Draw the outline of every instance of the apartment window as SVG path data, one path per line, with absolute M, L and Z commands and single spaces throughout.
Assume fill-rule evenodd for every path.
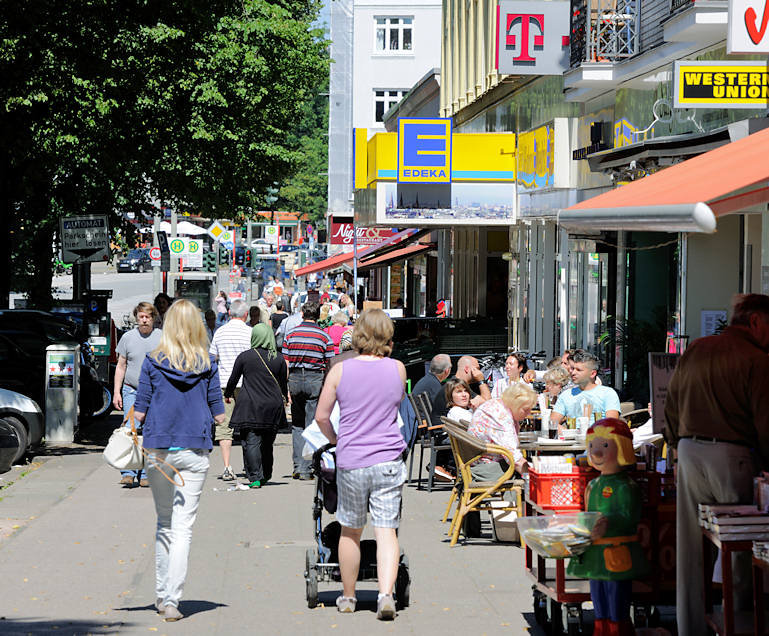
M 393 106 L 398 103 L 403 96 L 407 93 L 407 90 L 375 90 L 374 93 L 375 117 L 375 122 L 382 122 L 385 111 L 386 112 Z
M 396 51 L 403 52 L 412 50 L 413 42 L 413 18 L 407 17 L 375 17 L 376 27 L 376 51 L 381 52 L 387 52 Z

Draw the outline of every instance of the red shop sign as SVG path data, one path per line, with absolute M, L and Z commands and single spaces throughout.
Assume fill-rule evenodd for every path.
M 357 227 L 357 242 L 359 246 L 366 246 L 375 245 L 397 234 L 398 230 L 390 228 L 368 227 Z M 353 224 L 350 222 L 337 222 L 332 220 L 330 242 L 333 245 L 353 245 Z

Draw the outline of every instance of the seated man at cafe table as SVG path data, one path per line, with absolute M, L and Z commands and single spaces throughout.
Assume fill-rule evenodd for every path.
M 465 355 L 458 360 L 456 374 L 447 380 L 460 380 L 468 384 L 471 390 L 470 396 L 472 408 L 476 408 L 491 398 L 491 392 L 485 381 L 477 359 L 471 356 Z M 437 452 L 435 473 L 436 477 L 445 481 L 454 479 L 454 464 L 451 450 Z M 439 391 L 432 402 L 431 421 L 431 426 L 442 426 L 441 417 L 447 416 L 449 409 L 444 391 Z M 447 435 L 437 435 L 438 443 L 448 443 Z
M 566 418 L 577 418 L 589 414 L 598 418 L 618 418 L 620 414 L 620 401 L 616 392 L 611 388 L 597 383 L 597 371 L 600 363 L 595 356 L 585 351 L 579 351 L 574 354 L 571 378 L 575 385 L 571 388 L 567 388 L 560 394 L 551 414 L 551 421 L 555 422 L 560 426 Z

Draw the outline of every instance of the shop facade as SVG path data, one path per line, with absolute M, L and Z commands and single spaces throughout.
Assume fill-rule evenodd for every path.
M 560 76 L 498 75 L 495 3 L 449 1 L 443 5 L 444 41 L 440 115 L 451 118 L 456 132 L 512 132 L 516 134 L 518 215 L 509 228 L 509 308 L 513 347 L 531 351 L 545 350 L 549 356 L 575 346 L 597 353 L 611 382 L 627 396 L 645 404 L 645 351 L 665 349 L 667 336 L 701 337 L 718 329 L 735 292 L 769 292 L 769 269 L 765 199 L 756 194 L 746 205 L 717 216 L 717 232 L 707 235 L 687 226 L 685 233 L 650 223 L 617 223 L 610 229 L 562 222 L 561 213 L 576 205 L 585 206 L 583 219 L 592 214 L 589 200 L 761 130 L 767 107 L 737 110 L 716 105 L 696 109 L 675 107 L 674 61 L 681 60 L 715 63 L 735 58 L 726 55 L 726 7 L 715 3 L 627 3 L 622 24 L 611 22 L 601 2 L 587 3 L 581 11 L 572 11 L 568 67 Z

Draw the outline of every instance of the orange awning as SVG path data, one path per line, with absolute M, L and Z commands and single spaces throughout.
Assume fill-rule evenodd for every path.
M 769 202 L 769 128 L 761 131 L 692 158 L 626 185 L 579 203 L 562 211 L 559 217 L 565 225 L 578 224 L 581 215 L 606 215 L 609 210 L 619 219 L 624 209 L 632 217 L 631 210 L 641 215 L 646 208 L 649 216 L 668 211 L 680 213 L 684 210 L 695 211 L 700 216 L 708 209 L 716 216 L 738 211 L 753 205 Z
M 398 250 L 391 251 L 361 263 L 359 269 L 368 268 L 372 266 L 388 264 L 394 262 L 434 249 L 435 245 L 416 243 Z
M 345 252 L 329 258 L 307 265 L 296 270 L 295 275 L 303 275 L 327 270 L 341 265 L 353 259 L 353 252 Z
M 416 228 L 409 228 L 398 233 L 375 245 L 358 248 L 358 258 L 359 266 L 367 265 L 372 261 L 365 261 L 366 257 L 373 257 L 376 262 L 380 257 L 375 254 L 381 250 L 387 253 L 395 249 L 397 245 L 409 243 L 419 238 L 430 231 Z M 313 264 L 307 265 L 297 270 L 295 275 L 302 275 L 331 269 L 353 260 L 354 256 L 352 251 L 339 254 Z

